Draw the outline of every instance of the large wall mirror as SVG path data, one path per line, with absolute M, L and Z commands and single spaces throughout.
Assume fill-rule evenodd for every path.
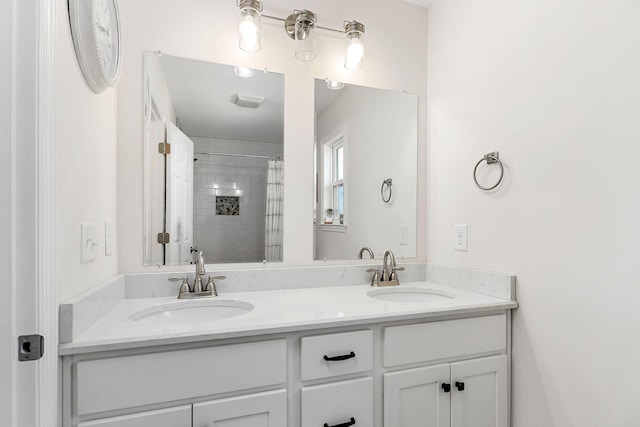
M 145 123 L 145 265 L 176 265 L 192 263 L 196 251 L 205 251 L 207 263 L 229 263 L 282 261 L 283 190 L 284 78 L 282 74 L 248 69 L 152 53 L 144 53 Z
M 400 258 L 416 258 L 417 174 L 417 95 L 338 83 L 324 80 L 315 80 L 315 166 L 314 259 L 343 260 L 374 257 L 379 258 L 389 248 Z

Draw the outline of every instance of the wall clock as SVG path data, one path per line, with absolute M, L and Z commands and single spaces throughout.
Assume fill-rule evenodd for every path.
M 68 0 L 70 24 L 72 37 L 77 59 L 85 79 L 92 90 L 97 93 L 101 93 L 108 87 L 115 86 L 119 78 L 121 57 L 121 31 L 117 0 Z

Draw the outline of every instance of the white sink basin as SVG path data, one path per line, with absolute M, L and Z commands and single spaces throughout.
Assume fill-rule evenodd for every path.
M 131 320 L 148 324 L 176 324 L 195 323 L 213 321 L 241 315 L 250 312 L 254 307 L 252 304 L 240 301 L 230 300 L 219 300 L 203 300 L 179 301 L 160 305 L 137 311 L 130 315 Z
M 406 287 L 391 287 L 387 288 L 381 288 L 370 291 L 366 294 L 370 297 L 386 301 L 409 303 L 425 303 L 442 302 L 456 298 L 455 294 L 443 290 L 430 288 Z

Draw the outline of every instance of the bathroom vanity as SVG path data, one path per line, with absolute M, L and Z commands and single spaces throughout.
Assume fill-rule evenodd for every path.
M 223 293 L 211 302 L 195 303 L 186 311 L 174 297 L 140 297 L 111 301 L 112 307 L 60 348 L 63 364 L 63 427 L 184 427 L 365 426 L 508 427 L 509 421 L 510 310 L 516 307 L 513 275 L 497 279 L 486 272 L 485 278 L 460 288 L 427 280 L 407 282 L 395 288 L 373 288 L 365 284 Z M 242 314 L 234 313 L 217 320 L 197 320 L 212 305 L 239 307 Z M 79 314 L 86 297 L 60 308 L 62 312 Z M 193 312 L 193 319 L 176 312 Z M 482 293 L 469 291 L 476 286 Z

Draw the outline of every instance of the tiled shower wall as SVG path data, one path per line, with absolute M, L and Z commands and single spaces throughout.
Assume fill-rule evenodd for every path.
M 194 206 L 193 217 L 194 245 L 205 253 L 205 261 L 210 263 L 259 262 L 264 259 L 264 238 L 266 199 L 267 159 L 263 159 L 195 154 L 194 173 Z M 275 156 L 283 156 L 283 144 L 221 140 L 191 137 L 194 142 L 194 151 Z M 216 196 L 239 196 L 240 211 L 238 215 L 216 215 Z

